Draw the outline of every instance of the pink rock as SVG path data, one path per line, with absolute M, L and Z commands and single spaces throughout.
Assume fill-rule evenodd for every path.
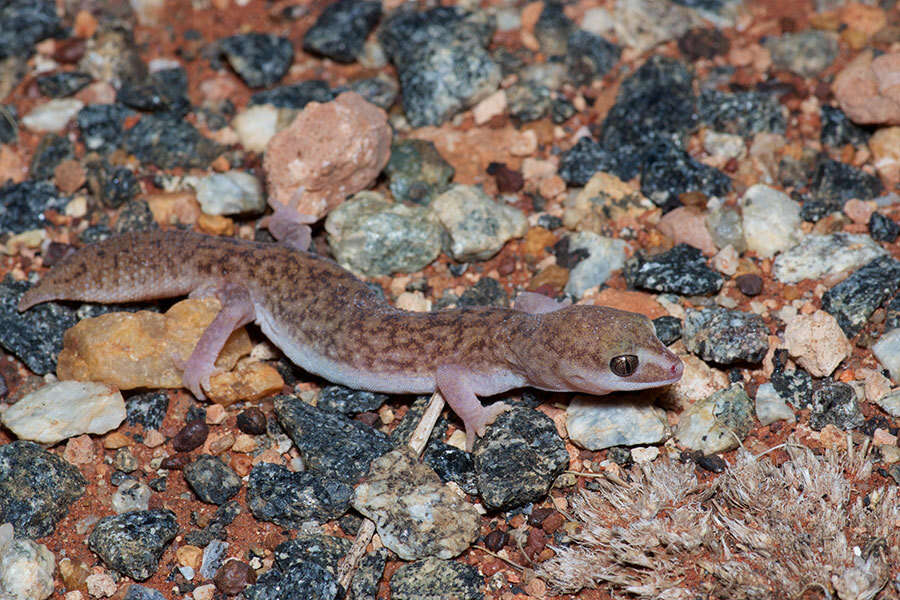
M 378 175 L 389 159 L 392 136 L 385 111 L 368 102 L 355 92 L 345 92 L 329 103 L 311 102 L 299 113 L 290 126 L 273 136 L 266 148 L 264 162 L 269 190 L 269 201 L 272 206 L 285 205 L 299 213 L 319 219 L 342 202 L 346 197 L 366 188 Z
M 685 243 L 700 249 L 705 255 L 710 256 L 716 253 L 716 246 L 706 226 L 706 214 L 694 208 L 684 206 L 672 210 L 661 218 L 657 228 L 676 243 Z
M 854 223 L 861 224 L 867 224 L 876 208 L 876 203 L 869 201 L 864 201 L 857 199 L 850 199 L 845 204 L 843 211 Z
M 832 86 L 833 91 L 842 109 L 853 121 L 860 123 L 900 125 L 900 52 L 896 52 L 884 54 L 873 60 L 873 54 L 870 49 L 861 53 L 838 74 Z

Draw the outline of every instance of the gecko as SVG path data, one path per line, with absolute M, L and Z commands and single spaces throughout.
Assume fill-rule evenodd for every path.
M 676 382 L 682 376 L 683 362 L 658 339 L 651 321 L 643 315 L 602 306 L 568 305 L 537 293 L 522 292 L 512 308 L 492 307 L 456 308 L 430 312 L 410 312 L 393 307 L 365 283 L 333 261 L 285 244 L 262 243 L 177 230 L 127 233 L 81 248 L 60 261 L 20 298 L 20 312 L 40 303 L 57 300 L 115 303 L 185 296 L 218 298 L 222 306 L 184 364 L 183 385 L 199 398 L 203 398 L 218 355 L 232 331 L 252 321 L 296 365 L 329 381 L 355 389 L 402 394 L 426 394 L 439 391 L 464 424 L 468 448 L 508 405 L 500 401 L 484 407 L 478 398 L 524 387 L 597 395 L 662 386 Z

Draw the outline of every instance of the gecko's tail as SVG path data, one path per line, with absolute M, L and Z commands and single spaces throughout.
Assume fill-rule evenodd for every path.
M 83 248 L 66 257 L 50 270 L 38 283 L 23 294 L 18 305 L 19 312 L 38 304 L 53 300 L 72 300 L 110 303 L 185 295 L 198 285 L 198 275 L 190 260 L 184 259 L 193 255 L 194 246 L 201 246 L 203 236 L 179 231 L 158 231 L 123 234 Z

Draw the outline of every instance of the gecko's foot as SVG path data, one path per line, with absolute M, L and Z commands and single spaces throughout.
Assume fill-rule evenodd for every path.
M 175 365 L 183 370 L 182 383 L 198 400 L 205 400 L 206 396 L 203 390 L 209 389 L 211 376 L 222 370 L 209 363 L 202 363 L 199 361 L 192 361 L 193 356 L 186 361 L 177 361 Z
M 311 242 L 311 230 L 310 225 L 317 220 L 314 216 L 300 213 L 285 204 L 270 199 L 270 205 L 274 210 L 273 214 L 264 218 L 261 222 L 261 226 L 266 227 L 275 239 L 286 246 L 303 251 L 307 251 Z
M 482 437 L 484 434 L 488 425 L 492 424 L 500 414 L 512 408 L 511 406 L 503 402 L 498 402 L 484 407 L 475 415 L 471 417 L 464 422 L 466 433 L 466 448 L 468 452 L 472 451 L 474 445 L 475 437 Z

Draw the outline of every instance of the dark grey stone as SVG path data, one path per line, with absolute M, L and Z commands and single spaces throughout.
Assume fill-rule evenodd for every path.
M 570 34 L 568 41 L 565 61 L 569 75 L 575 85 L 590 85 L 594 79 L 601 78 L 609 72 L 619 60 L 621 53 L 621 48 L 598 35 L 581 29 L 577 29 Z
M 328 412 L 312 407 L 296 397 L 283 395 L 275 397 L 275 414 L 287 434 L 293 441 L 308 467 L 325 473 L 341 481 L 352 483 L 367 472 L 371 461 L 393 449 L 393 445 L 387 436 L 359 421 L 351 420 L 340 414 Z
M 696 99 L 692 89 L 693 77 L 684 64 L 679 61 L 659 55 L 654 55 L 623 82 L 615 103 L 604 121 L 600 142 L 604 148 L 614 151 L 627 145 L 644 146 L 649 133 L 654 133 L 662 137 L 670 136 L 679 140 L 696 127 L 698 119 L 695 110 Z
M 753 91 L 734 93 L 727 93 L 712 89 L 706 89 L 701 92 L 698 102 L 699 119 L 716 131 L 748 137 L 761 132 L 784 133 L 786 124 L 781 105 L 774 95 Z
M 841 328 L 848 337 L 853 337 L 863 329 L 872 313 L 900 288 L 900 262 L 890 257 L 884 256 L 873 260 L 827 291 L 822 298 L 822 308 L 836 319 Z
M 313 562 L 332 575 L 336 576 L 340 562 L 348 552 L 352 544 L 349 540 L 333 536 L 312 534 L 308 535 L 302 534 L 274 548 L 275 567 L 285 573 L 302 568 L 302 562 Z M 349 596 L 355 600 L 376 599 L 377 587 L 382 576 L 389 552 L 382 548 L 377 551 L 365 554 L 361 560 L 351 582 Z
M 151 73 L 148 78 L 137 81 L 124 81 L 117 94 L 117 102 L 134 109 L 147 112 L 168 112 L 175 116 L 182 117 L 192 110 L 188 96 L 188 80 L 186 71 L 180 67 L 157 71 Z
M 203 502 L 219 505 L 224 503 L 237 494 L 241 486 L 241 480 L 235 472 L 218 457 L 206 454 L 202 454 L 183 468 L 183 476 L 191 488 Z
M 37 77 L 37 84 L 40 91 L 43 95 L 52 98 L 62 98 L 70 96 L 76 93 L 91 83 L 92 78 L 89 74 L 75 71 L 64 71 Z
M 372 392 L 352 389 L 335 385 L 324 387 L 318 395 L 317 407 L 322 410 L 345 414 L 352 414 L 378 410 L 388 399 L 388 395 Z
M 124 139 L 124 146 L 127 151 L 133 154 L 142 162 L 151 163 L 163 169 L 169 169 L 177 167 L 190 168 L 205 168 L 222 153 L 223 147 L 202 135 L 193 125 L 168 113 L 145 115 L 135 126 L 125 132 Z
M 0 447 L 0 521 L 12 523 L 17 537 L 37 539 L 52 534 L 56 525 L 68 512 L 69 506 L 84 494 L 87 482 L 76 467 L 55 454 L 46 451 L 34 442 L 16 441 Z
M 411 126 L 438 125 L 462 109 L 496 89 L 501 77 L 500 69 L 486 50 L 494 28 L 493 21 L 483 13 L 472 13 L 456 7 L 440 7 L 420 13 L 406 10 L 398 11 L 383 24 L 380 31 L 380 40 L 385 51 L 397 68 L 402 91 L 402 106 Z
M 576 114 L 577 111 L 573 103 L 566 98 L 561 96 L 552 99 L 550 115 L 554 124 L 562 124 Z
M 529 81 L 521 81 L 507 88 L 506 93 L 508 111 L 511 117 L 521 122 L 529 122 L 543 118 L 550 112 L 552 100 L 550 89 L 543 85 Z
M 61 212 L 69 201 L 67 197 L 61 196 L 54 186 L 48 182 L 27 180 L 21 183 L 11 183 L 0 186 L 0 232 L 19 233 L 29 230 L 42 228 L 49 224 L 44 215 L 45 210 L 52 209 Z
M 289 39 L 269 34 L 255 33 L 249 33 L 230 36 L 221 40 L 221 47 L 231 66 L 249 87 L 256 88 L 269 86 L 279 82 L 289 69 L 293 59 L 293 47 Z
M 760 363 L 768 350 L 768 338 L 769 330 L 761 316 L 754 313 L 718 308 L 708 308 L 700 310 L 687 309 L 683 332 L 683 340 L 686 348 L 704 360 L 720 364 L 731 364 L 741 362 Z
M 336 89 L 334 93 L 338 94 L 345 90 L 354 91 L 362 96 L 369 102 L 387 111 L 396 101 L 399 94 L 399 82 L 395 79 L 389 76 L 383 74 L 378 76 L 369 78 L 356 80 L 351 82 L 345 86 Z
M 575 29 L 575 23 L 564 14 L 562 3 L 556 0 L 546 1 L 534 29 L 534 33 L 540 45 L 542 53 L 548 56 L 560 56 L 566 54 L 569 36 Z
M 366 37 L 378 21 L 381 13 L 381 3 L 377 1 L 353 0 L 338 0 L 325 9 L 305 35 L 303 41 L 304 50 L 322 55 L 339 62 L 349 63 L 355 61 L 362 51 Z
M 120 104 L 92 104 L 81 109 L 76 117 L 83 142 L 88 150 L 96 151 L 107 155 L 123 145 L 124 127 L 124 120 L 134 112 Z
M 421 459 L 432 468 L 444 482 L 454 481 L 464 492 L 471 495 L 477 495 L 478 491 L 472 455 L 460 449 L 438 440 L 434 440 L 429 442 Z
M 820 139 L 822 144 L 838 148 L 848 144 L 858 146 L 866 144 L 872 132 L 853 123 L 841 109 L 826 104 L 821 107 L 821 132 Z
M 890 243 L 894 242 L 900 234 L 900 226 L 896 222 L 880 213 L 874 212 L 871 216 L 868 224 L 868 228 L 871 236 L 874 240 Z
M 581 137 L 571 149 L 561 154 L 560 159 L 559 176 L 568 183 L 577 186 L 584 186 L 594 174 L 601 171 L 606 172 L 618 172 L 619 159 L 616 152 L 606 150 L 597 142 L 588 137 Z
M 679 195 L 688 192 L 698 191 L 707 196 L 724 197 L 731 189 L 731 180 L 725 173 L 694 159 L 670 139 L 660 138 L 655 142 L 644 146 L 643 161 L 641 168 L 641 192 L 659 206 L 663 206 L 677 200 Z
M 135 584 L 129 585 L 129 587 L 123 600 L 166 600 L 166 597 L 160 592 L 154 589 Z
M 76 324 L 77 320 L 73 311 L 69 308 L 53 302 L 40 304 L 24 312 L 19 312 L 17 306 L 22 295 L 31 285 L 26 282 L 15 281 L 8 275 L 0 284 L 0 346 L 18 358 L 35 374 L 40 375 L 55 372 L 57 357 L 63 346 L 63 336 L 66 330 Z
M 0 59 L 10 56 L 28 57 L 33 53 L 35 44 L 43 39 L 60 34 L 62 30 L 62 25 L 56 11 L 56 4 L 50 0 L 4 0 L 0 5 Z
M 146 510 L 129 512 L 104 518 L 99 521 L 91 533 L 88 540 L 89 547 L 102 559 L 106 566 L 137 581 L 143 581 L 151 577 L 157 570 L 159 560 L 165 548 L 178 532 L 178 527 L 174 513 L 169 510 Z
M 11 143 L 17 140 L 18 136 L 18 113 L 14 105 L 4 105 L 0 104 L 0 143 L 5 144 Z
M 809 424 L 812 429 L 819 431 L 829 424 L 847 432 L 863 424 L 865 420 L 860 411 L 856 398 L 856 393 L 852 386 L 841 382 L 829 382 L 813 391 Z
M 405 564 L 396 570 L 390 580 L 391 596 L 392 600 L 483 600 L 485 583 L 475 566 L 459 562 L 429 558 L 427 559 Z
M 389 179 L 389 186 L 394 197 L 399 200 L 428 205 L 432 199 L 447 188 L 454 175 L 454 168 L 438 153 L 432 141 L 410 139 L 397 141 L 392 145 L 390 158 L 385 168 L 385 173 Z
M 505 290 L 498 280 L 491 277 L 482 277 L 472 286 L 466 289 L 461 295 L 457 304 L 460 308 L 467 307 L 472 307 L 493 306 L 505 308 L 509 306 L 509 298 Z
M 33 180 L 48 180 L 53 178 L 55 168 L 64 160 L 74 158 L 74 147 L 67 137 L 52 133 L 48 133 L 42 137 L 34 153 L 29 170 L 29 177 Z
M 794 408 L 801 409 L 809 408 L 812 404 L 813 386 L 813 379 L 805 370 L 801 369 L 786 371 L 779 368 L 774 371 L 770 379 L 773 386 L 779 397 L 791 404 Z
M 288 108 L 299 110 L 305 107 L 310 102 L 316 102 L 323 103 L 332 100 L 336 95 L 324 80 L 308 80 L 299 83 L 282 86 L 253 94 L 250 99 L 250 105 L 270 104 L 278 108 Z
M 656 335 L 664 345 L 670 345 L 682 337 L 682 321 L 676 317 L 672 316 L 662 316 L 653 320 Z
M 846 201 L 854 198 L 862 200 L 870 200 L 876 197 L 883 191 L 883 187 L 877 176 L 869 174 L 856 167 L 821 156 L 811 180 L 809 190 L 811 195 L 814 199 L 824 202 L 831 211 L 841 210 Z
M 336 600 L 343 597 L 344 591 L 338 583 L 336 577 L 314 562 L 308 561 L 301 561 L 290 571 L 284 572 L 279 569 L 271 569 L 258 578 L 256 583 L 245 588 L 242 593 L 245 600 L 301 600 Z
M 123 233 L 133 231 L 148 231 L 158 229 L 159 225 L 155 220 L 147 202 L 141 199 L 135 199 L 126 203 L 120 211 L 114 229 L 115 233 Z
M 292 472 L 283 466 L 270 463 L 261 463 L 253 467 L 249 477 L 247 493 L 247 503 L 252 513 L 257 519 L 274 522 L 283 527 L 290 528 L 299 528 L 305 522 L 312 521 L 323 522 L 338 518 L 348 510 L 354 490 L 348 485 L 326 474 L 311 472 Z
M 626 262 L 624 274 L 630 286 L 661 292 L 668 292 L 686 295 L 708 295 L 718 292 L 723 283 L 723 277 L 708 266 L 700 250 L 686 244 L 680 244 L 668 251 L 648 258 L 640 252 Z
M 134 173 L 126 167 L 114 167 L 105 159 L 91 160 L 86 165 L 87 184 L 92 196 L 108 207 L 117 208 L 135 198 L 140 192 L 140 186 Z
M 492 425 L 488 427 L 484 435 L 476 440 L 473 452 L 477 486 L 486 507 L 490 509 L 506 510 L 526 505 L 544 498 L 556 479 L 569 464 L 569 456 L 552 420 L 541 412 L 531 409 L 517 407 L 500 414 Z

